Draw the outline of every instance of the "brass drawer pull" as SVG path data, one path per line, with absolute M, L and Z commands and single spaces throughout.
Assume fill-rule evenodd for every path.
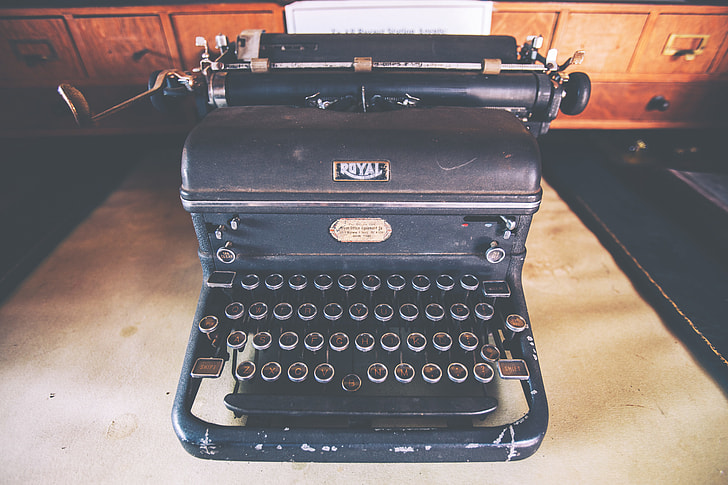
M 710 35 L 688 34 L 671 34 L 668 38 L 661 55 L 682 57 L 687 61 L 693 61 L 697 55 L 702 54 L 707 45 Z

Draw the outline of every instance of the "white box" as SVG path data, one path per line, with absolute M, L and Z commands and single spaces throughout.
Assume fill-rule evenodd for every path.
M 287 33 L 337 33 L 350 34 L 373 33 L 398 34 L 455 34 L 486 35 L 490 33 L 492 9 L 492 1 L 467 0 L 335 0 L 331 1 L 299 1 L 285 6 Z

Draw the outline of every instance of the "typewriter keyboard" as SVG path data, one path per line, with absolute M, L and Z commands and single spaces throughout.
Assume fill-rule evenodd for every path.
M 509 350 L 528 324 L 524 316 L 509 311 L 510 288 L 506 282 L 483 280 L 471 274 L 350 274 L 240 274 L 218 270 L 207 281 L 211 294 L 198 325 L 202 344 L 191 377 L 218 378 L 226 368 L 234 377 L 234 386 L 224 398 L 225 405 L 237 415 L 261 415 L 434 416 L 480 416 L 495 410 L 497 402 L 487 391 L 492 380 L 528 379 L 529 375 L 525 361 L 512 357 Z

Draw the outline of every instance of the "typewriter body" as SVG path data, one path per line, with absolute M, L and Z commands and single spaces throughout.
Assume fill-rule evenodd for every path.
M 292 35 L 243 32 L 233 47 L 218 38 L 219 54 L 214 61 L 206 45 L 200 69 L 192 73 L 163 72 L 152 77 L 153 102 L 162 108 L 181 94 L 192 93 L 204 118 L 188 136 L 182 156 L 181 204 L 190 212 L 198 241 L 204 279 L 173 410 L 173 426 L 184 447 L 194 456 L 230 460 L 366 462 L 503 461 L 525 458 L 536 451 L 548 426 L 547 402 L 521 281 L 528 229 L 541 200 L 539 151 L 535 136 L 545 132 L 558 111 L 580 112 L 588 99 L 588 77 L 578 74 L 571 86 L 563 67 L 538 54 L 538 37 L 518 51 L 513 37 Z

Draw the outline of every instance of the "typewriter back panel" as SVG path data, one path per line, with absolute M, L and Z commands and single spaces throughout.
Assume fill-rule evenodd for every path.
M 444 269 L 464 264 L 482 266 L 490 279 L 505 279 L 511 255 L 523 254 L 530 220 L 540 202 L 540 158 L 535 140 L 512 114 L 493 110 L 429 109 L 382 113 L 337 113 L 308 109 L 266 108 L 223 108 L 209 115 L 189 137 L 183 155 L 181 195 L 185 208 L 193 213 L 203 261 L 210 271 L 248 271 L 257 267 L 294 266 L 301 271 L 333 265 L 353 271 L 396 264 L 417 267 L 439 265 Z
M 479 211 L 510 202 L 518 206 L 528 201 L 532 206 L 540 200 L 540 160 L 537 142 L 513 114 L 499 110 L 458 108 L 415 109 L 375 113 L 347 113 L 280 107 L 245 107 L 219 109 L 208 115 L 189 135 L 182 157 L 182 199 L 187 209 L 212 211 L 234 206 L 257 211 L 289 211 L 294 204 L 297 211 L 319 209 L 325 204 L 366 210 L 373 205 L 398 211 L 442 210 L 457 204 Z M 533 207 L 523 207 L 521 213 L 533 212 Z M 386 170 L 386 177 L 378 176 Z

